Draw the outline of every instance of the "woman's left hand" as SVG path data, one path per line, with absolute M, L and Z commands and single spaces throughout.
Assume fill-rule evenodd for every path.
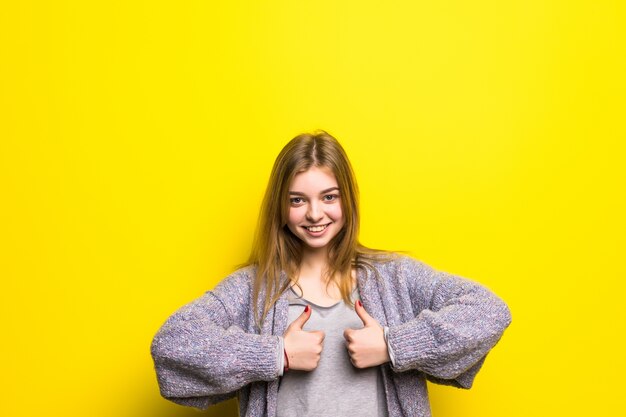
M 360 329 L 345 329 L 344 336 L 352 364 L 357 368 L 364 368 L 376 366 L 390 361 L 386 342 L 384 338 L 384 330 L 376 320 L 368 314 L 362 305 L 359 299 L 355 304 L 355 310 L 357 314 L 363 321 L 364 327 Z

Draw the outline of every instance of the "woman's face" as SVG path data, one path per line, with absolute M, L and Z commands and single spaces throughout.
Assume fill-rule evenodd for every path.
M 337 235 L 344 225 L 344 220 L 340 198 L 340 191 L 335 176 L 330 169 L 323 167 L 311 167 L 309 170 L 296 174 L 289 188 L 289 216 L 287 225 L 291 232 L 301 240 L 305 245 L 311 249 L 325 248 L 333 237 Z

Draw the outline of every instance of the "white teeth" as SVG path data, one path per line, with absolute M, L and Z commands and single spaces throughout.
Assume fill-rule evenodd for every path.
M 324 230 L 327 226 L 328 225 L 321 225 L 323 226 L 306 227 L 306 229 L 312 232 L 319 232 Z

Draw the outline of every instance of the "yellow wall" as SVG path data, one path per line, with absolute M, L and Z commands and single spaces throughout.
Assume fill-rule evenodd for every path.
M 431 387 L 434 417 L 614 416 L 624 412 L 624 262 L 624 187 L 626 67 L 624 2 L 620 0 L 407 1 L 69 1 L 4 1 L 0 15 L 0 231 L 2 416 L 192 416 L 198 414 L 160 399 L 149 353 L 150 340 L 164 319 L 180 305 L 202 294 L 247 257 L 260 200 L 274 157 L 286 141 L 301 131 L 322 128 L 339 137 L 351 157 L 361 186 L 363 211 L 362 240 L 369 246 L 407 251 L 435 267 L 479 280 L 510 303 L 515 321 L 488 359 L 471 391 Z M 234 415 L 234 403 L 226 403 L 206 415 Z

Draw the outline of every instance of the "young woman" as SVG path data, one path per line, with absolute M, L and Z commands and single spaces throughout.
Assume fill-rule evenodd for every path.
M 237 395 L 241 416 L 430 416 L 426 380 L 469 389 L 489 350 L 495 345 L 512 318 L 506 304 L 486 288 L 466 279 L 435 270 L 407 256 L 369 249 L 358 243 L 359 219 L 358 190 L 350 163 L 338 141 L 324 131 L 296 136 L 284 147 L 275 162 L 262 206 L 254 247 L 248 264 L 227 277 L 213 290 L 180 309 L 166 321 L 153 340 L 152 353 L 162 396 L 176 403 L 203 408 Z

